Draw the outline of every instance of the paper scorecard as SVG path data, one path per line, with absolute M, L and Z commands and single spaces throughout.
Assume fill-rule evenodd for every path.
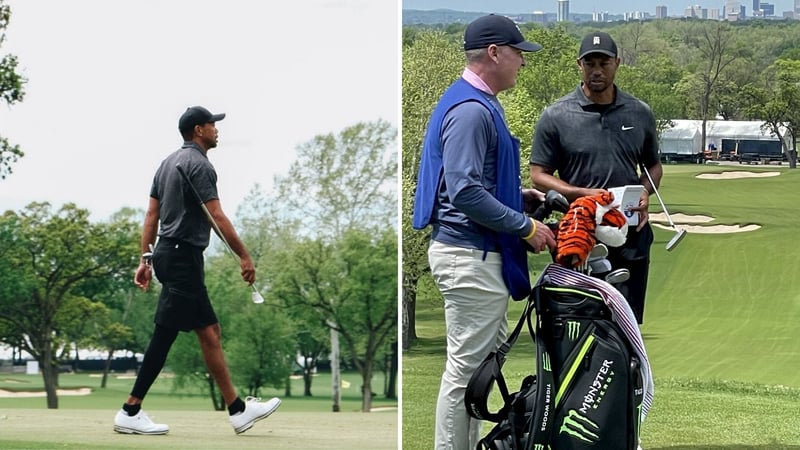
M 640 185 L 626 185 L 624 186 L 611 188 L 607 189 L 613 194 L 614 198 L 613 206 L 617 207 L 626 217 L 629 225 L 638 226 L 639 222 L 639 217 L 637 211 L 631 211 L 630 208 L 638 206 L 641 196 L 644 191 L 644 186 Z

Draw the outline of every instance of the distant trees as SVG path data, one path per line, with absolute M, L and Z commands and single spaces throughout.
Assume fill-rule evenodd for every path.
M 16 56 L 7 53 L 0 58 L 0 98 L 5 103 L 9 105 L 22 101 L 24 96 L 24 85 L 28 81 L 17 72 L 17 67 L 18 61 Z M 0 134 L 0 179 L 5 179 L 12 171 L 11 165 L 25 155 L 19 146 L 12 144 Z M 5 4 L 4 0 L 0 0 L 0 47 L 5 39 L 5 31 L 9 24 L 11 16 L 11 7 Z

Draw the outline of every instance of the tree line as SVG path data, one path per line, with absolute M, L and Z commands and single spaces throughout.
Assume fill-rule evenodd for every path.
M 329 352 L 332 332 L 342 341 L 342 359 L 361 375 L 362 411 L 371 410 L 373 372 L 383 370 L 389 382 L 381 394 L 396 399 L 397 273 L 397 229 L 391 217 L 396 215 L 397 130 L 387 122 L 380 120 L 353 125 L 337 133 L 319 135 L 297 148 L 297 157 L 286 175 L 276 177 L 273 192 L 255 185 L 236 213 L 236 226 L 255 262 L 265 304 L 250 303 L 249 289 L 241 280 L 238 265 L 226 255 L 218 242 L 206 251 L 206 283 L 222 327 L 224 348 L 237 386 L 246 395 L 258 396 L 263 387 L 286 388 L 285 395 L 291 395 L 288 382 L 297 356 L 301 356 L 305 396 L 311 396 L 312 373 Z M 25 351 L 37 360 L 42 371 L 49 408 L 58 408 L 58 373 L 63 362 L 77 357 L 77 348 L 103 349 L 108 354 L 106 370 L 115 351 L 143 353 L 149 340 L 159 287 L 143 293 L 132 285 L 132 272 L 138 263 L 143 211 L 124 207 L 105 222 L 90 222 L 89 211 L 71 203 L 58 207 L 42 202 L 30 204 L 20 211 L 7 211 L 0 216 L 0 343 Z M 167 367 L 175 373 L 175 388 L 199 387 L 207 392 L 215 410 L 225 407 L 192 336 L 182 333 L 169 356 Z
M 800 21 L 751 20 L 739 22 L 728 22 L 693 19 L 665 19 L 661 20 L 582 24 L 562 23 L 550 25 L 520 24 L 525 37 L 542 45 L 542 51 L 525 55 L 527 64 L 520 72 L 515 88 L 500 94 L 510 131 L 522 141 L 521 164 L 527 167 L 535 124 L 546 106 L 575 88 L 581 82 L 576 59 L 581 38 L 591 30 L 605 30 L 616 40 L 621 60 L 616 79 L 618 86 L 650 104 L 660 130 L 670 127 L 674 119 L 702 120 L 702 143 L 706 136 L 706 121 L 711 119 L 764 121 L 764 131 L 783 137 L 784 132 L 794 144 L 785 149 L 791 169 L 796 167 L 797 154 L 796 141 L 800 132 Z M 402 171 L 401 176 L 402 220 L 402 346 L 408 349 L 416 338 L 414 315 L 418 295 L 435 298 L 439 295 L 431 286 L 427 259 L 428 231 L 413 230 L 410 226 L 417 173 L 427 121 L 441 94 L 461 73 L 465 65 L 462 43 L 465 24 L 442 24 L 435 26 L 405 26 L 402 33 Z M 522 170 L 523 185 L 530 186 L 529 174 Z

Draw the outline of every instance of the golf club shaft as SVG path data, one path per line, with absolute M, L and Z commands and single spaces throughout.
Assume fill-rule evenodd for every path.
M 199 193 L 194 186 L 188 176 L 184 171 L 180 164 L 176 164 L 176 168 L 190 188 L 193 194 L 217 235 L 224 244 L 229 253 L 237 262 L 241 262 L 241 261 L 225 238 L 221 230 L 203 201 Z M 254 292 L 258 292 L 254 283 L 250 285 Z
M 646 175 L 660 204 L 669 223 L 672 228 L 675 229 L 675 226 L 666 207 L 652 178 L 647 169 L 641 164 L 641 169 Z

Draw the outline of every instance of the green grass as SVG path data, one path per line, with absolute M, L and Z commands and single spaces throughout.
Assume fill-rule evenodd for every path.
M 795 413 L 800 407 L 800 330 L 795 319 L 800 313 L 800 291 L 796 283 L 800 253 L 796 207 L 800 172 L 783 166 L 713 166 L 679 165 L 666 167 L 660 191 L 670 213 L 701 214 L 715 218 L 709 225 L 759 224 L 762 228 L 753 232 L 722 234 L 690 234 L 670 253 L 663 248 L 675 232 L 655 228 L 645 321 L 642 330 L 656 381 L 655 404 L 642 429 L 644 449 L 800 449 L 800 424 Z M 417 334 L 421 337 L 403 357 L 403 450 L 432 448 L 433 418 L 440 376 L 444 366 L 444 322 L 441 302 L 430 297 L 417 300 Z M 520 338 L 503 370 L 512 388 L 518 387 L 521 377 L 532 371 L 533 348 L 528 338 Z M 697 173 L 733 170 L 779 171 L 782 175 L 775 177 L 728 180 L 697 180 Z M 546 256 L 538 256 L 531 262 L 535 273 L 549 262 Z M 513 303 L 508 317 L 515 323 L 522 305 Z M 660 210 L 656 197 L 652 197 L 651 212 Z
M 235 435 L 228 422 L 227 411 L 214 411 L 209 396 L 195 392 L 173 393 L 170 377 L 162 375 L 153 386 L 144 403 L 144 407 L 154 420 L 171 425 L 167 436 L 142 436 L 120 435 L 112 431 L 113 417 L 127 398 L 134 381 L 130 376 L 111 375 L 106 388 L 101 388 L 98 374 L 60 374 L 59 389 L 92 388 L 91 394 L 82 396 L 59 395 L 59 409 L 47 409 L 45 397 L 0 397 L 0 449 L 261 449 L 397 449 L 398 429 L 397 401 L 385 399 L 381 394 L 373 398 L 373 412 L 361 414 L 360 375 L 353 373 L 342 373 L 343 386 L 340 412 L 332 413 L 331 377 L 328 373 L 316 376 L 312 385 L 312 397 L 302 397 L 302 379 L 292 379 L 292 397 L 285 396 L 283 390 L 265 389 L 261 397 L 279 396 L 282 400 L 281 408 L 274 414 L 243 435 Z M 41 375 L 0 373 L 0 390 L 27 391 L 40 391 L 44 388 Z M 383 377 L 377 374 L 372 382 L 375 390 L 382 391 Z
M 101 380 L 99 374 L 80 373 L 76 374 L 61 374 L 59 378 L 59 389 L 75 389 L 88 386 L 92 391 L 90 395 L 82 396 L 59 395 L 59 408 L 70 409 L 108 409 L 115 412 L 127 398 L 134 382 L 131 374 L 110 374 L 106 388 L 100 388 Z M 261 395 L 265 398 L 277 396 L 283 400 L 281 411 L 314 412 L 326 412 L 332 410 L 331 377 L 329 373 L 321 373 L 315 377 L 312 386 L 312 397 L 302 397 L 303 389 L 302 379 L 292 378 L 292 397 L 286 397 L 283 389 L 263 389 Z M 162 409 L 177 410 L 213 410 L 212 401 L 205 392 L 183 390 L 175 393 L 172 388 L 172 380 L 168 374 L 162 374 L 154 384 L 145 400 L 145 408 L 153 411 Z M 340 407 L 342 411 L 361 411 L 360 374 L 347 372 L 342 374 L 342 383 Z M 43 391 L 43 381 L 41 375 L 32 375 L 0 373 L 0 390 L 15 391 Z M 16 398 L 0 398 L 0 408 L 46 408 L 46 401 L 44 397 Z M 372 408 L 389 408 L 397 406 L 397 399 L 387 399 L 380 394 L 373 397 Z M 383 377 L 379 374 L 373 378 L 373 390 L 382 391 Z

